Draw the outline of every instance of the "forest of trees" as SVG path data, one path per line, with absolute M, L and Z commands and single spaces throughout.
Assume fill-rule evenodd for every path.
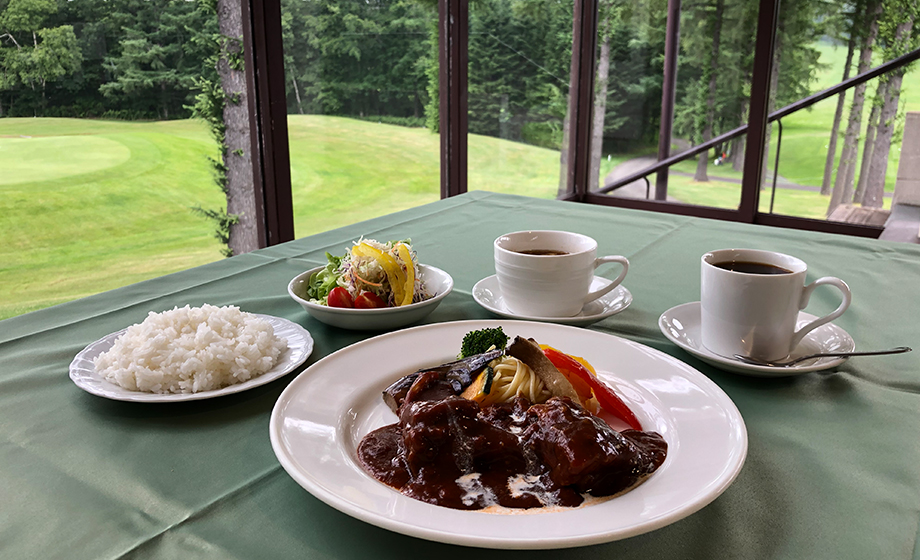
M 831 194 L 828 215 L 840 204 L 858 203 L 864 206 L 880 208 L 883 202 L 886 171 L 892 144 L 899 134 L 899 100 L 902 78 L 909 67 L 902 67 L 879 78 L 873 97 L 869 101 L 871 108 L 866 125 L 861 127 L 865 110 L 867 87 L 863 84 L 853 88 L 839 163 L 834 174 L 832 155 L 837 143 L 844 111 L 844 96 L 839 99 L 831 134 L 829 150 L 822 185 L 822 194 Z M 920 35 L 913 25 L 919 13 L 917 0 L 858 0 L 842 18 L 841 27 L 847 38 L 847 62 L 842 80 L 850 76 L 850 62 L 858 55 L 858 63 L 853 73 L 858 74 L 872 68 L 874 60 L 890 60 L 917 48 Z M 862 156 L 858 158 L 860 140 L 863 146 Z
M 62 116 L 92 118 L 155 119 L 188 118 L 214 64 L 215 0 L 0 0 L 0 116 Z M 328 114 L 437 129 L 437 0 L 282 0 L 288 111 L 293 114 Z M 470 132 L 557 149 L 565 144 L 571 57 L 572 0 L 470 0 L 469 89 Z M 693 143 L 704 142 L 747 121 L 758 3 L 746 0 L 700 0 L 683 5 L 674 135 Z M 602 154 L 658 144 L 667 0 L 600 0 L 595 107 L 595 163 Z M 849 50 L 843 79 L 915 47 L 918 34 L 913 25 L 919 0 L 801 0 L 782 4 L 771 85 L 774 109 L 809 95 L 819 64 L 818 41 L 833 41 Z M 879 170 L 887 161 L 892 138 L 897 138 L 898 94 L 902 72 L 885 76 L 870 87 L 861 86 L 840 102 L 830 138 L 830 154 L 842 143 L 839 174 L 830 157 L 822 192 L 832 195 L 831 208 L 842 203 L 880 204 Z M 738 170 L 744 157 L 743 136 L 721 149 Z M 700 155 L 696 180 L 707 181 L 707 154 Z

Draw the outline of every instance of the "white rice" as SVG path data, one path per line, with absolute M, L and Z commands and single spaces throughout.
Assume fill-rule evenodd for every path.
M 255 378 L 271 369 L 287 346 L 286 341 L 275 336 L 272 326 L 266 321 L 233 306 L 221 307 L 206 304 L 199 308 L 183 307 L 160 313 L 150 312 L 145 320 L 128 328 L 115 342 L 112 348 L 96 357 L 94 363 L 96 371 L 108 381 L 130 390 L 157 393 L 193 393 L 218 389 Z

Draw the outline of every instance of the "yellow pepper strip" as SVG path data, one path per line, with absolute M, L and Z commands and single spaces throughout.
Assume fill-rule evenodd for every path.
M 412 303 L 415 291 L 415 268 L 408 247 L 402 243 L 396 244 L 396 249 L 399 256 L 406 265 L 406 280 L 404 286 L 404 296 L 401 305 L 407 305 Z
M 398 307 L 404 299 L 403 288 L 405 284 L 405 274 L 397 262 L 394 257 L 375 248 L 365 243 L 361 243 L 352 247 L 352 252 L 354 256 L 363 256 L 375 259 L 383 269 L 394 292 L 395 303 Z
M 588 361 L 581 357 L 569 354 L 566 354 L 570 357 L 577 361 L 596 377 L 597 375 L 595 368 L 591 365 Z M 559 350 L 545 344 L 539 344 L 540 348 L 543 350 L 550 348 L 554 350 L 559 351 Z

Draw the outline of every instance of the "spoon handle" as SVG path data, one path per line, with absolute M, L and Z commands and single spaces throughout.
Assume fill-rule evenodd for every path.
M 903 346 L 885 350 L 852 352 L 826 353 L 819 353 L 800 357 L 783 363 L 783 365 L 792 365 L 808 359 L 811 359 L 817 357 L 841 357 L 864 356 L 882 355 L 895 354 L 909 352 L 912 350 L 910 347 Z

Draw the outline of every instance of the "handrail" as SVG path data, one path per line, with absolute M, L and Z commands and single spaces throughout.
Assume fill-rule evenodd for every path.
M 776 153 L 774 160 L 774 169 L 773 174 L 771 195 L 769 209 L 769 214 L 773 213 L 777 184 L 777 180 L 779 176 L 778 168 L 779 166 L 782 135 L 782 124 L 781 120 L 777 120 L 778 129 Z
M 890 71 L 920 59 L 920 47 L 858 75 L 843 81 L 836 85 L 795 102 L 771 113 L 768 117 L 768 122 L 773 122 L 792 113 L 808 107 L 851 88 L 866 82 Z M 748 129 L 748 123 L 722 134 L 708 141 L 659 162 L 652 166 L 634 173 L 601 188 L 593 192 L 600 193 L 608 193 L 627 184 L 637 181 L 680 162 L 693 157 L 729 140 L 746 133 Z

